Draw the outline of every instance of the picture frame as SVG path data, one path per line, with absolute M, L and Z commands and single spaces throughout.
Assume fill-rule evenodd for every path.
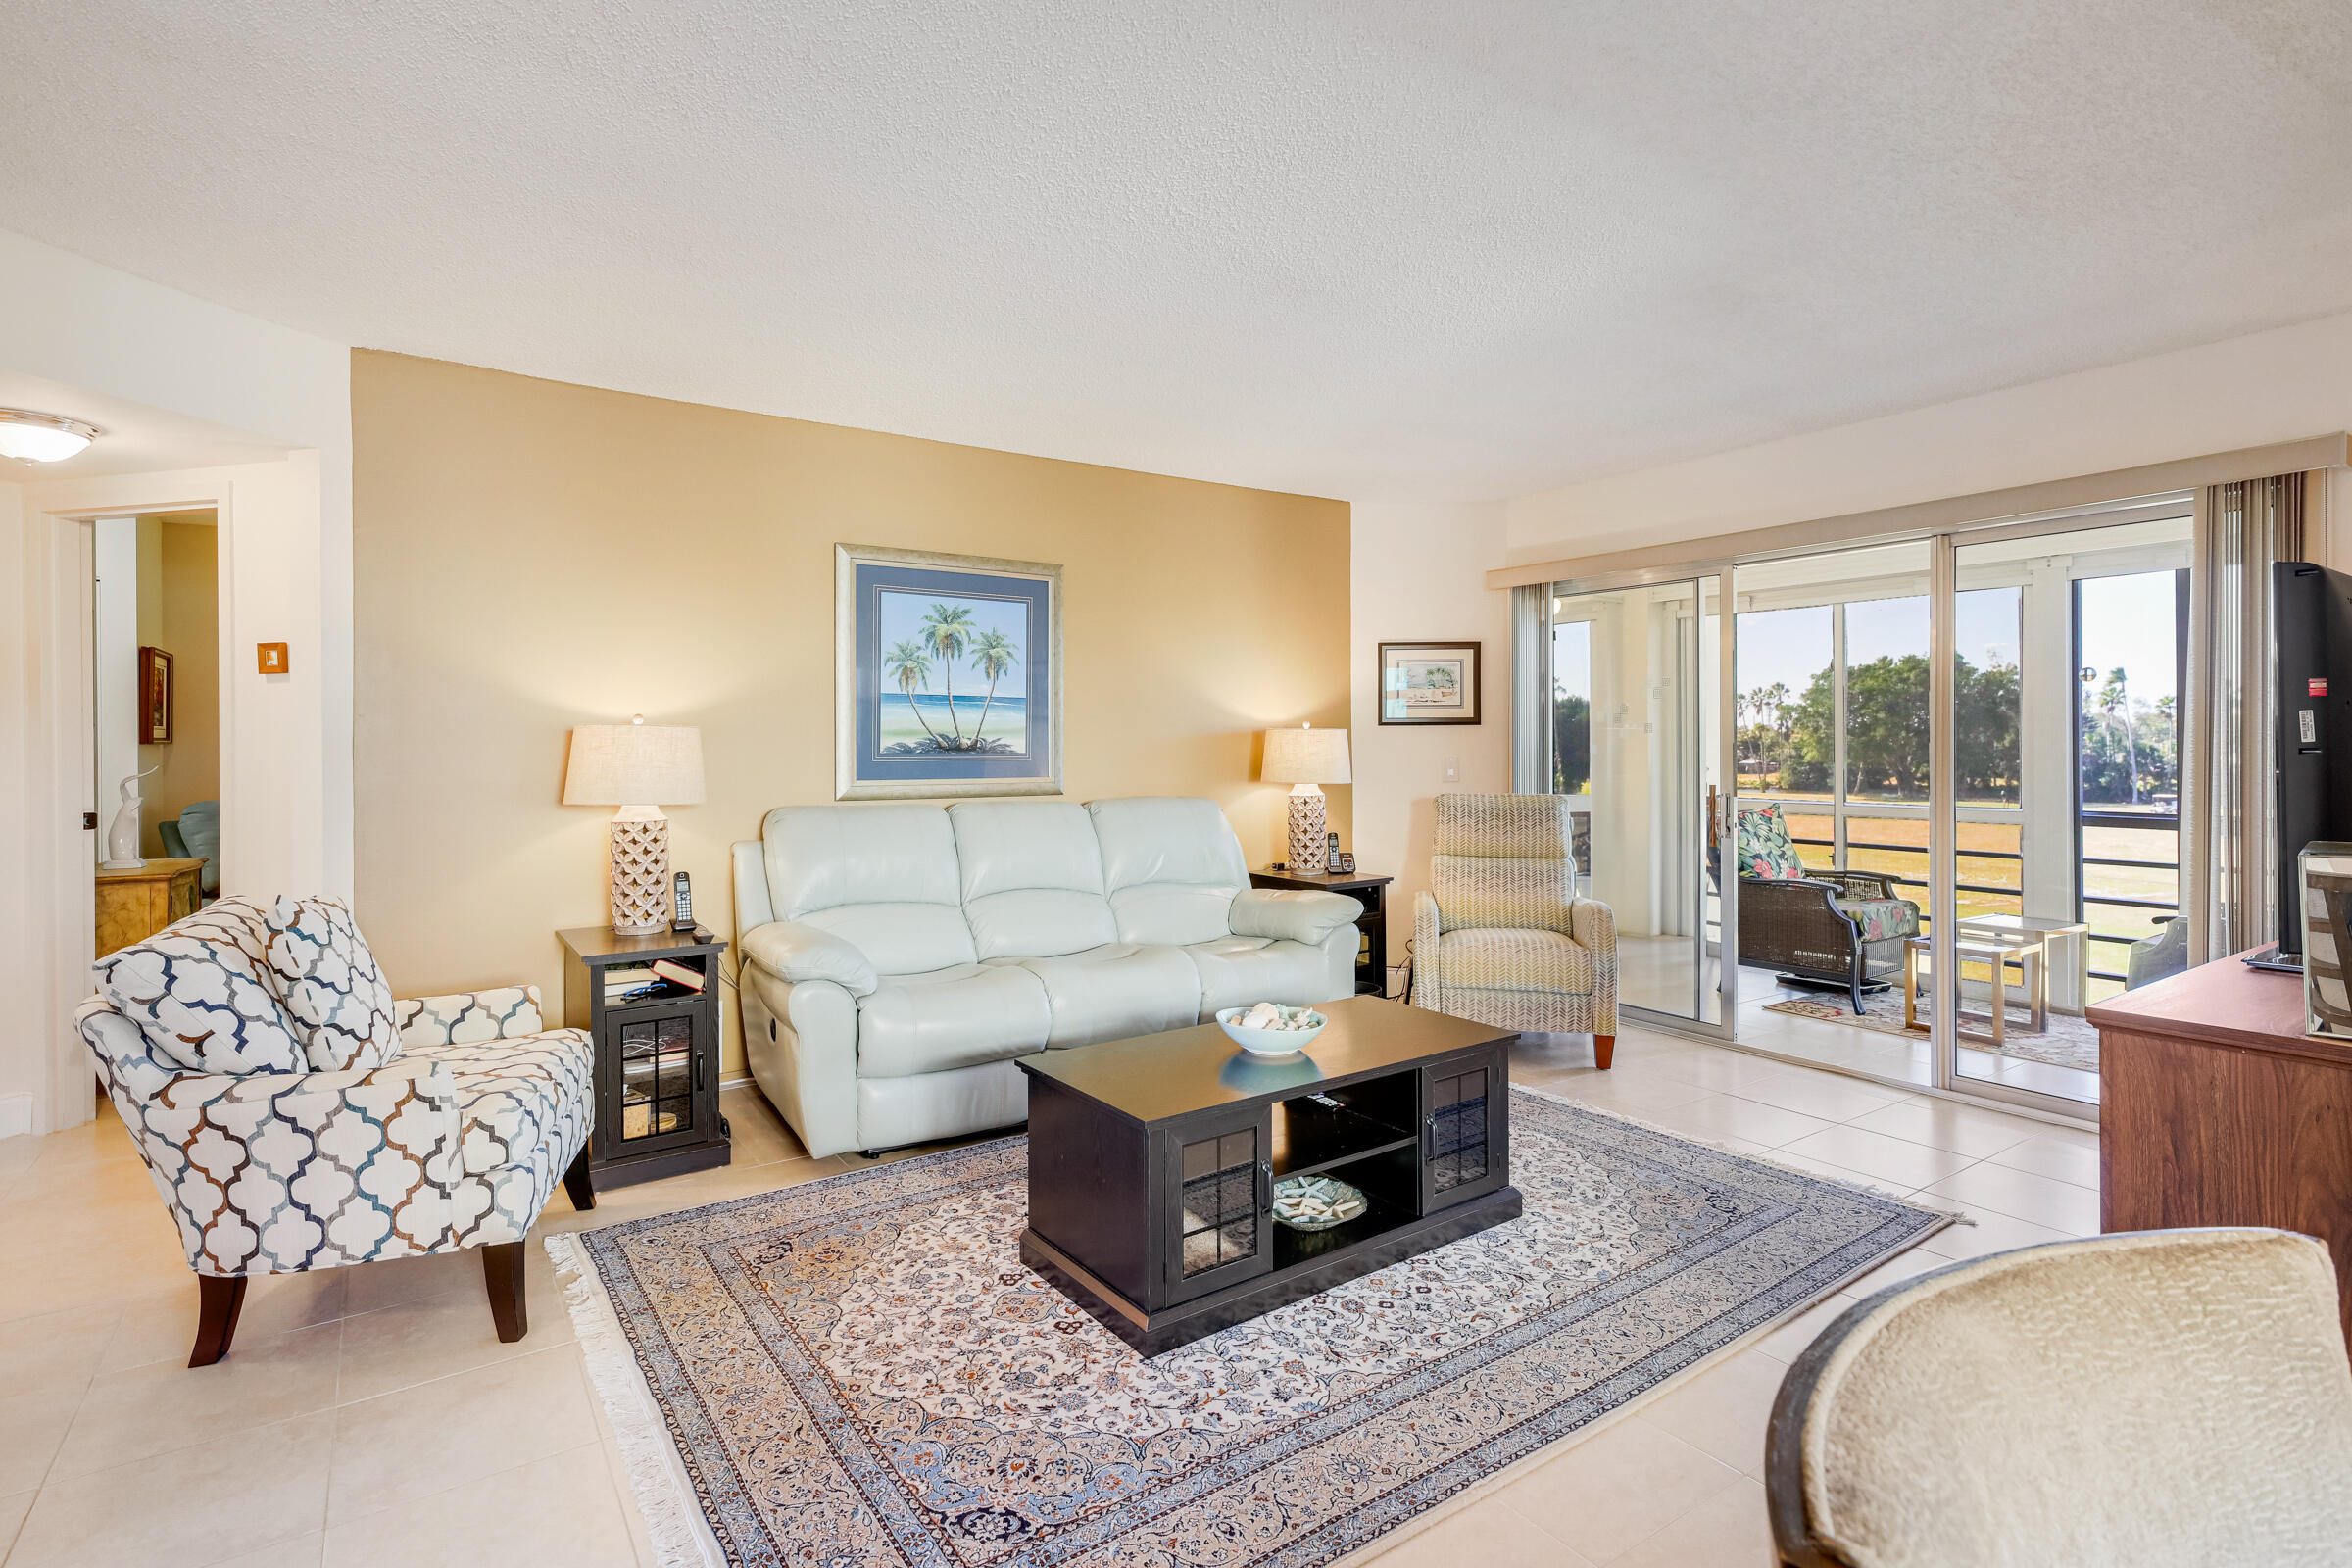
M 1379 724 L 1478 724 L 1483 722 L 1482 641 L 1384 642 L 1378 645 Z
M 836 543 L 836 800 L 928 799 L 1062 793 L 1062 568 L 1059 564 Z
M 172 656 L 160 648 L 141 646 L 138 651 L 140 712 L 140 745 L 169 744 L 172 742 L 172 722 L 175 692 Z

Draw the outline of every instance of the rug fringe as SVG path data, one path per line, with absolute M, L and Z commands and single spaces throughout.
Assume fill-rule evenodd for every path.
M 1963 1209 L 1942 1207 L 1940 1201 L 1928 1202 L 1888 1186 L 1843 1178 L 1782 1158 L 1771 1152 L 1733 1148 L 1717 1139 L 1679 1129 L 1661 1126 L 1627 1112 L 1523 1084 L 1512 1084 L 1514 1091 L 1534 1095 L 1551 1102 L 1620 1121 L 1665 1137 L 1700 1145 L 1734 1156 L 1836 1186 L 1908 1203 L 1912 1206 L 1943 1215 L 1947 1222 L 1923 1233 L 1914 1246 L 1948 1226 L 1978 1226 L 1978 1219 Z
M 726 1558 L 696 1500 L 678 1455 L 603 1284 L 576 1234 L 558 1233 L 544 1241 L 571 1317 L 589 1376 L 618 1442 L 631 1490 L 661 1568 L 726 1568 Z

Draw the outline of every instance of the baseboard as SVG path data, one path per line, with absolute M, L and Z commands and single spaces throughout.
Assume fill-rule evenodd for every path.
M 33 1110 L 33 1098 L 28 1092 L 0 1096 L 0 1139 L 29 1134 L 32 1130 Z

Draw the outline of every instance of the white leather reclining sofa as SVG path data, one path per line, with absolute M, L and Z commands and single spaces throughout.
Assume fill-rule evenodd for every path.
M 1252 890 L 1237 836 L 1212 800 L 1132 797 L 1092 802 L 966 801 L 952 806 L 881 804 L 779 808 L 764 818 L 761 840 L 733 846 L 743 1027 L 753 1077 L 814 1155 L 884 1149 L 1015 1124 L 1026 1119 L 1025 1082 L 1012 1060 L 1041 1051 L 1195 1025 L 1224 1007 L 1268 1000 L 1303 1005 L 1352 993 L 1359 906 L 1334 893 Z

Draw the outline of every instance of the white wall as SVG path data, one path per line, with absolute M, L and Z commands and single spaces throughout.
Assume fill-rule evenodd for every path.
M 1618 550 L 1992 490 L 2352 429 L 2352 315 L 2345 315 L 1680 463 L 1577 484 L 1515 500 L 1506 509 L 1506 560 L 1521 564 Z M 2352 485 L 2336 484 L 2330 494 L 2330 560 L 2352 559 Z
M 74 913 L 56 855 L 58 792 L 73 787 L 53 743 L 69 705 L 88 701 L 58 682 L 55 637 L 88 635 L 64 623 L 78 612 L 56 601 L 63 551 L 74 538 L 46 514 L 161 510 L 222 495 L 222 863 L 249 888 L 316 888 L 349 895 L 352 887 L 351 760 L 351 447 L 349 349 L 241 315 L 14 234 L 0 235 L 0 368 L 251 433 L 292 450 L 284 461 L 178 473 L 10 485 L 0 523 L 0 751 L 23 765 L 17 788 L 0 794 L 0 864 L 22 871 L 6 885 L 31 894 L 0 902 L 0 985 L 16 1004 L 0 1033 L 0 1096 L 31 1085 L 34 1131 L 74 1124 L 90 1115 L 86 1065 L 68 1026 L 71 1009 L 87 988 L 89 845 L 74 844 L 84 889 Z M 261 678 L 250 655 L 254 641 L 290 642 L 293 674 Z M 72 766 L 87 781 L 87 750 Z
M 1388 891 L 1390 963 L 1402 963 L 1411 929 L 1413 894 L 1427 887 L 1435 794 L 1446 792 L 1507 792 L 1511 789 L 1509 594 L 1485 588 L 1482 573 L 1500 560 L 1504 518 L 1500 504 L 1428 505 L 1358 502 L 1351 507 L 1351 737 L 1354 851 L 1359 870 L 1396 876 Z M 1470 638 L 1482 641 L 1482 723 L 1475 726 L 1383 726 L 1378 723 L 1378 643 Z M 1443 777 L 1448 758 L 1456 760 L 1458 781 Z

